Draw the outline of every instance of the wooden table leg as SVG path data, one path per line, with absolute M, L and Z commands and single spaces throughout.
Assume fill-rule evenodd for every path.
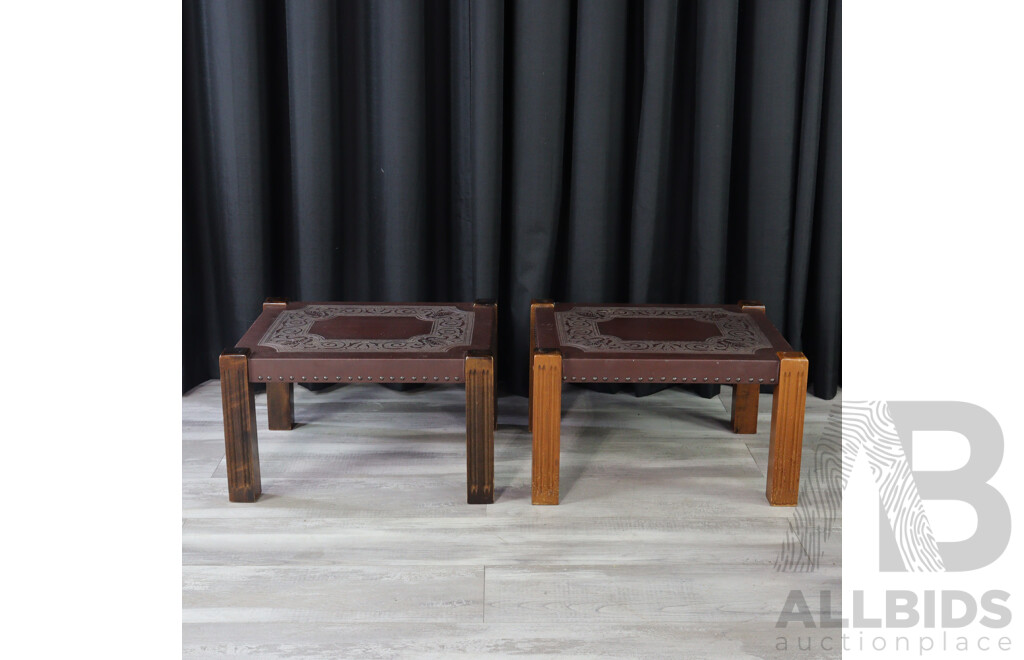
M 528 420 L 528 430 L 532 432 L 533 428 L 534 412 L 534 399 L 533 395 L 534 385 L 534 357 L 537 351 L 536 334 L 536 309 L 539 307 L 553 307 L 553 303 L 548 300 L 541 300 L 535 299 L 531 301 L 529 334 L 530 354 L 529 377 Z
M 269 430 L 291 430 L 294 425 L 294 383 L 272 382 L 267 384 L 267 399 Z
M 268 423 L 270 430 L 292 430 L 294 423 L 293 383 L 273 383 L 267 382 Z M 283 311 L 287 308 L 288 299 L 284 298 L 271 297 L 265 299 L 262 310 L 275 309 Z
M 487 306 L 492 308 L 492 326 L 489 352 L 491 356 L 497 355 L 498 327 L 498 312 L 496 300 L 490 299 L 479 299 L 474 302 L 474 307 L 483 306 Z M 498 401 L 497 384 L 498 380 L 497 369 L 497 363 L 495 359 L 492 366 L 494 385 L 493 389 L 494 407 L 493 425 L 496 430 L 498 426 Z
M 562 359 L 559 351 L 538 350 L 533 358 L 533 384 L 531 399 L 534 418 L 532 430 L 533 436 L 532 463 L 532 503 L 557 505 L 559 500 L 560 428 L 562 373 Z
M 734 385 L 732 405 L 732 425 L 735 433 L 746 434 L 756 434 L 758 408 L 759 384 Z M 766 311 L 764 304 L 758 301 L 746 300 L 740 300 L 738 306 L 743 310 L 759 310 L 762 314 Z
M 740 384 L 733 386 L 732 409 L 732 426 L 735 433 L 744 434 L 755 434 L 757 429 L 758 413 L 759 385 L 755 384 Z
M 533 432 L 534 402 L 534 359 L 536 350 L 535 327 L 535 302 L 531 302 L 529 333 L 529 374 L 528 409 L 528 431 Z
M 775 506 L 796 506 L 798 499 L 805 406 L 807 391 L 808 361 L 801 352 L 779 352 L 780 366 L 779 381 L 774 390 L 766 494 L 768 501 Z
M 255 502 L 261 493 L 261 486 L 257 438 L 254 392 L 248 377 L 248 361 L 249 351 L 245 349 L 229 349 L 222 353 L 219 360 L 222 396 L 229 499 L 233 502 Z
M 490 354 L 473 351 L 467 356 L 465 362 L 467 444 L 467 501 L 471 504 L 489 504 L 494 502 L 493 472 L 494 456 L 493 450 L 495 408 L 494 389 L 494 359 Z

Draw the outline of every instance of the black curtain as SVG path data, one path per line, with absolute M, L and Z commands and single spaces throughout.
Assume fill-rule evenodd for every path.
M 534 297 L 567 301 L 717 303 L 757 298 L 792 345 L 808 354 L 813 391 L 827 399 L 835 395 L 840 377 L 841 79 L 840 4 L 837 0 L 706 1 L 518 0 L 382 1 L 378 2 L 187 0 L 184 4 L 184 124 L 183 387 L 217 376 L 216 356 L 240 337 L 269 295 L 308 300 L 411 301 L 498 299 L 501 317 L 499 369 L 510 391 L 525 391 L 529 302 Z

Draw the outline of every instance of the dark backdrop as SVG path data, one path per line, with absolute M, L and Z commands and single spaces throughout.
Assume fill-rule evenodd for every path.
M 568 301 L 714 303 L 756 298 L 795 348 L 808 354 L 813 391 L 829 399 L 835 394 L 840 376 L 841 79 L 840 2 L 822 0 L 625 2 L 616 0 L 389 2 L 187 0 L 184 4 L 184 127 L 183 384 L 186 389 L 216 374 L 216 355 L 241 337 L 268 295 L 310 300 L 411 301 L 498 299 L 501 322 L 499 363 L 508 390 L 525 392 L 529 301 L 539 296 Z

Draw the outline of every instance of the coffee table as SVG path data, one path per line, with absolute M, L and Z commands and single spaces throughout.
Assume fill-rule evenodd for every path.
M 293 390 L 295 383 L 320 384 L 402 384 L 465 385 L 467 432 L 467 497 L 469 504 L 493 503 L 493 432 L 496 425 L 495 352 L 498 310 L 492 300 L 469 303 L 372 303 L 294 302 L 272 298 L 263 303 L 263 311 L 235 347 L 222 352 L 220 366 L 229 496 L 231 502 L 256 502 L 261 490 L 253 385 L 266 383 L 270 430 L 290 430 L 294 424 Z
M 795 352 L 767 318 L 763 304 L 745 300 L 736 305 L 629 305 L 557 303 L 533 300 L 530 316 L 530 379 L 529 426 L 533 436 L 532 502 L 536 504 L 559 504 L 561 388 L 563 384 L 606 383 L 633 384 L 713 384 L 733 386 L 732 427 L 736 433 L 756 433 L 759 391 L 762 385 L 774 388 L 766 495 L 770 505 L 797 505 L 808 363 L 803 353 Z

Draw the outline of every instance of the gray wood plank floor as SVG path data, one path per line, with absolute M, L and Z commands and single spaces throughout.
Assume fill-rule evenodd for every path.
M 183 655 L 192 658 L 237 655 L 268 658 L 517 657 L 769 658 L 794 656 L 803 627 L 774 628 L 789 591 L 801 589 L 814 607 L 820 590 L 832 590 L 837 608 L 841 586 L 841 511 L 828 485 L 829 412 L 840 403 L 808 397 L 800 508 L 771 508 L 763 497 L 772 397 L 762 394 L 757 435 L 734 435 L 729 428 L 730 390 L 710 400 L 673 388 L 642 399 L 567 387 L 563 404 L 561 506 L 536 508 L 530 504 L 531 439 L 525 428 L 526 399 L 501 396 L 495 444 L 495 504 L 465 505 L 464 389 L 432 386 L 401 393 L 379 386 L 341 386 L 315 393 L 296 387 L 296 430 L 281 432 L 267 430 L 265 394 L 256 396 L 264 496 L 254 505 L 227 502 L 219 383 L 211 380 L 183 396 Z M 797 653 L 800 658 L 840 657 L 819 649 Z M 788 653 L 776 649 L 781 636 L 790 644 Z

